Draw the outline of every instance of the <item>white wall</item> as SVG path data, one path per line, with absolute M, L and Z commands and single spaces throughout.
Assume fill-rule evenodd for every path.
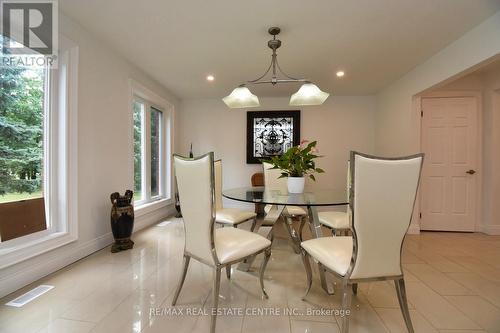
M 429 89 L 434 88 L 452 81 L 458 77 L 471 72 L 485 63 L 493 60 L 500 55 L 500 40 L 498 36 L 500 32 L 500 12 L 498 12 L 471 30 L 423 63 L 383 90 L 377 96 L 376 126 L 375 133 L 376 142 L 375 147 L 376 154 L 392 156 L 413 154 L 420 151 L 420 111 L 414 107 L 414 96 Z M 415 208 L 411 230 L 416 232 L 418 228 L 418 209 Z
M 111 206 L 109 195 L 116 190 L 122 192 L 133 187 L 133 170 L 132 117 L 129 113 L 129 78 L 136 80 L 175 105 L 178 105 L 178 100 L 163 87 L 155 82 L 61 13 L 59 20 L 59 29 L 61 33 L 79 45 L 78 95 L 78 231 L 79 237 L 78 241 L 7 268 L 0 271 L 0 297 L 12 291 L 99 249 L 110 244 L 112 240 L 110 229 L 110 212 Z M 166 215 L 171 211 L 171 207 L 166 207 L 135 220 L 137 228 L 155 222 Z
M 308 186 L 319 188 L 342 187 L 346 186 L 346 166 L 350 149 L 368 153 L 374 153 L 374 122 L 375 100 L 374 96 L 336 96 L 332 95 L 322 106 L 308 107 L 301 108 L 301 139 L 317 140 L 320 154 L 325 156 L 318 160 L 318 166 L 322 167 L 326 172 L 317 176 L 317 183 L 309 182 Z M 195 156 L 214 150 L 216 158 L 221 158 L 223 162 L 223 188 L 250 186 L 250 179 L 252 174 L 261 171 L 261 165 L 246 165 L 246 109 L 228 109 L 220 99 L 183 100 L 177 120 L 178 135 L 176 139 L 176 149 L 178 153 L 187 155 L 191 141 Z M 261 107 L 254 110 L 295 110 L 299 109 L 288 106 L 289 98 L 261 98 Z M 238 206 L 226 200 L 225 205 Z
M 484 170 L 483 181 L 483 213 L 484 231 L 493 234 L 500 234 L 500 207 L 498 203 L 500 202 L 500 103 L 500 67 L 495 70 L 486 72 L 482 75 L 484 84 L 483 89 L 483 150 L 484 154 L 483 159 Z
M 482 108 L 480 111 L 482 115 L 482 168 L 481 173 L 477 175 L 481 177 L 482 183 L 481 222 L 479 221 L 480 231 L 497 234 L 500 233 L 500 207 L 494 203 L 500 202 L 500 154 L 498 148 L 500 144 L 500 111 L 497 99 L 500 95 L 496 90 L 500 89 L 500 67 L 497 60 L 493 66 L 488 66 L 488 69 L 482 69 L 458 79 L 436 89 L 430 90 L 434 93 L 442 92 L 445 97 L 447 92 L 472 91 L 480 93 L 482 98 Z
M 482 62 L 500 54 L 500 12 L 497 13 L 474 28 L 432 57 L 380 92 L 377 96 L 376 129 L 376 153 L 387 155 L 401 155 L 419 152 L 420 148 L 419 128 L 420 116 L 418 111 L 412 112 L 412 97 L 421 92 L 447 80 L 451 81 L 459 74 L 467 70 L 471 71 Z

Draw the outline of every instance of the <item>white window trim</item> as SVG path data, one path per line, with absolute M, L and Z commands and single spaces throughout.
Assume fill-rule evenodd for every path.
M 78 240 L 78 194 L 77 190 L 78 180 L 77 142 L 78 136 L 77 130 L 78 84 L 78 45 L 60 34 L 58 68 L 48 88 L 53 90 L 49 103 L 51 116 L 57 113 L 57 117 L 51 117 L 49 126 L 57 126 L 59 131 L 48 130 L 50 138 L 44 138 L 46 147 L 50 147 L 46 152 L 46 161 L 54 164 L 48 167 L 49 173 L 44 176 L 51 181 L 45 181 L 44 196 L 50 198 L 46 203 L 46 210 L 47 230 L 34 233 L 0 244 L 0 269 L 7 267 Z
M 173 143 L 173 125 L 174 105 L 165 99 L 138 82 L 132 79 L 129 80 L 130 91 L 129 95 L 130 97 L 129 104 L 131 148 L 131 156 L 133 156 L 134 129 L 133 118 L 133 101 L 138 99 L 145 103 L 144 113 L 149 112 L 149 107 L 154 107 L 162 112 L 162 131 L 160 147 L 161 152 L 160 165 L 161 170 L 160 175 L 159 191 L 160 195 L 152 199 L 154 201 L 139 202 L 135 202 L 135 215 L 140 216 L 161 208 L 173 203 L 172 159 Z M 149 177 L 143 177 L 143 187 L 149 194 L 150 188 L 150 181 Z M 134 159 L 131 157 L 131 184 L 134 185 Z M 147 157 L 143 167 L 150 169 L 150 161 Z M 146 133 L 149 133 L 149 121 L 145 122 Z M 145 156 L 151 156 L 146 150 Z M 145 134 L 146 141 L 150 138 Z

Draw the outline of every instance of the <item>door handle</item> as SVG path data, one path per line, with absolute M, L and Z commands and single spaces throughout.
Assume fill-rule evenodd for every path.
M 475 174 L 477 172 L 475 170 L 471 169 L 465 172 L 471 175 Z

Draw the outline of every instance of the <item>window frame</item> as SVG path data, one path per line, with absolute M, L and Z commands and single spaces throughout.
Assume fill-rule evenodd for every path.
M 46 73 L 46 97 L 44 103 L 44 112 L 50 116 L 44 115 L 44 181 L 43 192 L 45 200 L 47 229 L 0 243 L 0 269 L 7 267 L 78 240 L 78 218 L 77 211 L 78 193 L 77 189 L 78 179 L 77 159 L 78 153 L 77 113 L 78 99 L 78 45 L 60 34 L 58 69 L 48 69 Z
M 144 123 L 142 132 L 143 156 L 141 165 L 142 171 L 141 182 L 141 190 L 144 195 L 140 201 L 134 201 L 136 216 L 140 216 L 147 213 L 172 203 L 172 160 L 173 136 L 172 129 L 174 105 L 165 99 L 131 78 L 130 80 L 130 98 L 129 105 L 130 111 L 131 145 L 131 178 L 132 187 L 135 188 L 134 175 L 134 130 L 133 103 L 137 101 L 144 105 L 143 114 Z M 159 194 L 155 196 L 151 197 L 151 108 L 153 108 L 161 112 L 160 123 L 160 155 L 159 159 L 160 165 L 159 185 Z

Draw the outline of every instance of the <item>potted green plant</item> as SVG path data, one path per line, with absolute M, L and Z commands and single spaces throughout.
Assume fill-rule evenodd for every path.
M 310 142 L 307 140 L 302 140 L 299 146 L 294 146 L 289 149 L 282 155 L 272 157 L 268 162 L 273 165 L 273 169 L 277 169 L 281 170 L 281 176 L 278 178 L 287 178 L 288 193 L 302 193 L 304 189 L 305 179 L 306 176 L 315 181 L 314 173 L 324 173 L 323 169 L 316 167 L 315 159 L 320 157 L 317 153 L 318 151 L 316 147 L 317 141 Z

